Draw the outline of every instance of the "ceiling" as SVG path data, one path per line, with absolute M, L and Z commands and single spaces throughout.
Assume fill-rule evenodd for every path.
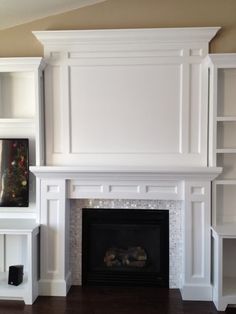
M 58 14 L 73 10 L 101 2 L 106 0 L 0 0 L 0 30 L 8 28 L 29 22 L 52 15 Z

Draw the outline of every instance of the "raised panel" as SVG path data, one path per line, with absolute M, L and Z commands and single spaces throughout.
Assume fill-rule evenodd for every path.
M 193 186 L 195 187 L 191 187 L 191 194 L 194 195 L 198 196 L 206 194 L 205 193 L 205 188 L 201 186 Z
M 47 128 L 46 132 L 47 138 L 47 149 L 53 152 L 58 154 L 63 152 L 63 121 L 61 91 L 62 84 L 61 72 L 60 66 L 52 66 L 45 71 L 46 75 L 45 87 L 46 93 L 46 100 L 48 105 L 46 107 L 46 116 Z
M 59 235 L 58 231 L 59 223 L 59 200 L 48 200 L 47 203 L 48 203 L 47 210 L 47 250 L 48 248 L 47 257 L 47 269 L 48 273 L 52 276 L 60 271 L 59 270 Z
M 178 191 L 178 187 L 176 183 L 176 185 L 168 185 L 162 184 L 158 185 L 152 184 L 154 185 L 147 185 L 146 187 L 146 191 L 148 194 L 152 194 L 154 195 L 159 193 L 163 193 L 177 195 Z
M 189 149 L 191 153 L 200 153 L 200 138 L 201 132 L 205 131 L 199 128 L 201 128 L 201 118 L 200 116 L 202 103 L 201 105 L 200 100 L 201 92 L 200 87 L 201 71 L 201 65 L 197 64 L 192 64 L 190 67 L 190 76 L 189 81 L 190 94 L 189 115 L 190 120 L 189 122 L 190 128 L 189 132 L 190 136 L 190 145 Z
M 107 153 L 105 154 L 129 153 L 133 154 L 146 153 L 178 153 L 180 148 L 180 65 L 153 65 L 107 66 L 72 66 L 70 71 L 71 119 L 71 154 L 82 154 L 87 153 L 92 154 Z
M 130 199 L 147 199 L 178 200 L 182 200 L 182 186 L 181 182 L 165 181 L 152 181 L 152 183 L 142 182 L 130 180 L 130 179 L 126 181 L 122 180 L 113 181 L 105 181 L 99 182 L 97 177 L 95 177 L 94 181 L 90 181 L 71 180 L 68 185 L 68 197 L 73 199 L 78 198 L 107 198 Z
M 186 42 L 185 33 L 186 29 L 146 30 L 85 31 L 54 33 L 49 34 L 50 37 L 59 36 L 51 46 L 47 40 L 44 42 L 48 65 L 46 75 L 47 82 L 46 87 L 47 128 L 46 132 L 47 160 L 47 165 L 68 165 L 131 166 L 164 166 L 168 165 L 183 166 L 207 166 L 207 82 L 202 81 L 207 75 L 206 69 L 201 67 L 201 62 L 208 50 L 208 40 L 201 34 L 210 31 L 199 29 L 186 31 L 191 33 L 200 32 L 201 42 L 197 36 L 195 41 L 191 35 Z M 49 33 L 38 34 L 35 35 L 46 39 Z M 168 38 L 169 31 L 173 36 Z
M 121 185 L 123 184 L 113 184 L 109 185 L 109 192 L 114 193 L 122 193 L 126 194 L 131 193 L 138 193 L 140 192 L 140 188 L 139 185 L 125 184 Z
M 204 218 L 204 203 L 202 202 L 193 202 L 192 205 L 192 223 L 191 221 L 192 227 L 192 276 L 197 278 L 205 276 L 204 275 L 204 271 L 203 267 L 204 267 L 203 261 L 204 251 L 204 239 L 205 235 L 204 226 L 205 225 Z

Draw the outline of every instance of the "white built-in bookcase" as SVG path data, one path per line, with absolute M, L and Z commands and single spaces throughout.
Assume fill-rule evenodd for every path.
M 29 138 L 29 165 L 44 165 L 44 129 L 43 125 L 44 121 L 43 104 L 43 75 L 44 63 L 42 58 L 0 58 L 0 138 Z M 0 298 L 15 298 L 23 299 L 27 304 L 31 304 L 38 294 L 37 279 L 37 240 L 39 229 L 37 223 L 39 216 L 36 206 L 36 184 L 34 176 L 30 174 L 29 195 L 29 207 L 0 207 Z M 24 282 L 17 287 L 8 285 L 8 267 L 15 264 L 24 264 Z
M 236 274 L 235 269 L 236 257 L 235 253 L 236 243 L 236 54 L 211 54 L 206 59 L 209 69 L 209 166 L 213 166 L 222 167 L 223 171 L 212 183 L 212 224 L 213 246 L 213 299 L 218 310 L 225 310 L 227 304 L 236 304 Z
M 42 58 L 0 58 L 0 138 L 29 138 L 29 161 L 30 165 L 44 165 L 44 116 L 42 103 L 43 101 L 43 75 L 44 63 Z M 8 218 L 11 212 L 12 218 L 37 218 L 35 194 L 36 187 L 34 178 L 30 174 L 30 184 L 29 189 L 30 203 L 29 208 L 0 208 L 0 218 Z
M 207 56 L 207 60 L 209 65 L 209 77 L 210 81 L 209 88 L 209 102 L 210 106 L 209 117 L 209 166 L 218 166 L 223 168 L 222 174 L 213 182 L 213 188 L 212 192 L 213 196 L 212 217 L 212 222 L 213 226 L 236 222 L 236 163 L 236 82 L 236 54 L 216 54 Z

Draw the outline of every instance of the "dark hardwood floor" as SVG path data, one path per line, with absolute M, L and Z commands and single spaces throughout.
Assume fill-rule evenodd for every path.
M 111 288 L 105 287 L 72 287 L 67 298 L 59 297 L 39 297 L 32 306 L 25 306 L 23 302 L 17 301 L 0 301 L 0 314 L 16 314 L 20 313 L 29 314 L 95 314 L 184 314 L 206 314 L 225 313 L 223 312 L 217 312 L 212 302 L 204 302 L 182 301 L 179 290 L 173 290 L 154 288 L 128 288 L 115 287 Z M 226 314 L 232 314 L 236 313 L 236 308 L 228 308 Z

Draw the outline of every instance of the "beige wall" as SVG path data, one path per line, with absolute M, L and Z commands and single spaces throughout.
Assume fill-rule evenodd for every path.
M 31 33 L 32 30 L 92 29 L 115 28 L 139 28 L 162 27 L 189 27 L 212 26 L 221 26 L 222 30 L 218 34 L 211 44 L 211 52 L 236 52 L 236 0 L 107 0 L 106 2 L 58 15 L 49 17 L 16 27 L 9 29 L 0 31 L 0 57 L 21 56 L 39 56 L 43 55 L 43 49 Z

